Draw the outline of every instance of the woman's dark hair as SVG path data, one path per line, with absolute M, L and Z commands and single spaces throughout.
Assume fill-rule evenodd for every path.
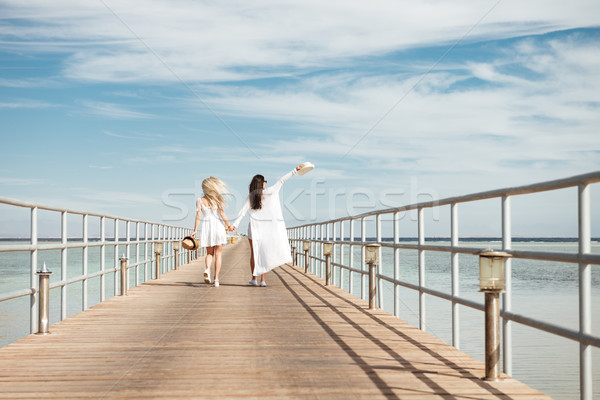
M 249 193 L 251 209 L 257 210 L 262 208 L 262 201 L 263 185 L 265 181 L 264 176 L 260 175 L 255 175 L 252 179 L 249 188 Z

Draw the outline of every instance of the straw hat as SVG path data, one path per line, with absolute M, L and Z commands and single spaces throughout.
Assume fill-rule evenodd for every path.
M 182 241 L 182 247 L 188 250 L 195 250 L 199 247 L 198 240 L 195 238 L 190 236 L 186 236 Z
M 312 163 L 308 162 L 305 162 L 301 164 L 301 168 L 302 169 L 298 170 L 298 175 L 300 175 L 301 176 L 314 169 L 314 165 Z

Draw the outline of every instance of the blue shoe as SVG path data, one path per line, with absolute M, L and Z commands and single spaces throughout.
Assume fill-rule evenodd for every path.
M 260 287 L 266 287 L 267 285 L 265 281 L 261 281 L 260 283 Z
M 257 281 L 255 279 L 251 279 L 249 282 L 249 285 L 256 286 L 257 286 Z

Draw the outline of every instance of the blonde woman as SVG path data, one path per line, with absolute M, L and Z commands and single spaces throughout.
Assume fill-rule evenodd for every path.
M 206 268 L 204 272 L 204 279 L 205 283 L 210 283 L 210 269 L 214 258 L 215 265 L 214 284 L 215 288 L 219 286 L 219 276 L 222 260 L 222 246 L 227 242 L 227 235 L 226 230 L 230 226 L 224 211 L 224 207 L 226 202 L 222 194 L 227 194 L 227 188 L 225 184 L 217 178 L 211 176 L 202 182 L 202 188 L 204 196 L 197 200 L 196 205 L 197 210 L 194 229 L 192 236 L 196 235 L 199 226 L 201 222 L 200 247 L 205 247 L 207 250 L 205 261 Z

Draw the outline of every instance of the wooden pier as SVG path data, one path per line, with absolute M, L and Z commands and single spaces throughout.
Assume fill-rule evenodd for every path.
M 420 399 L 550 399 L 543 394 L 509 377 L 497 382 L 483 382 L 484 366 L 464 353 L 380 310 L 368 310 L 368 304 L 335 287 L 325 287 L 321 279 L 292 266 L 283 266 L 269 273 L 266 288 L 248 286 L 249 272 L 249 243 L 244 240 L 237 244 L 225 246 L 220 288 L 202 283 L 203 259 L 197 260 L 129 291 L 128 296 L 112 298 L 50 327 L 50 335 L 32 335 L 0 349 L 0 399 L 67 399 L 82 398 L 105 399 L 286 398 L 365 399 L 385 398 Z

